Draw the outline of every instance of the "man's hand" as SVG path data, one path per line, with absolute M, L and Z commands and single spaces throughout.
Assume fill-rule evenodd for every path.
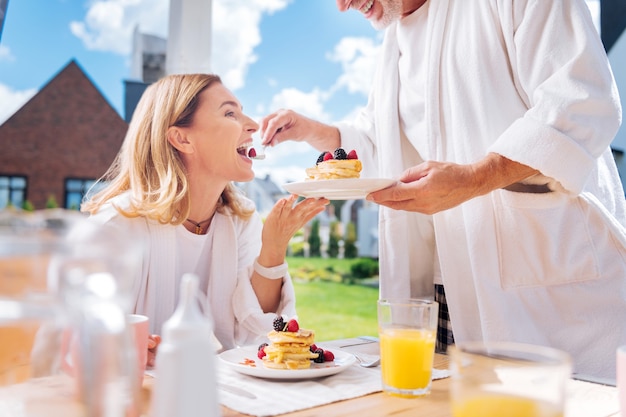
M 340 145 L 340 134 L 337 128 L 306 117 L 291 110 L 282 109 L 264 117 L 260 123 L 260 131 L 262 139 L 262 145 L 267 146 L 275 146 L 288 140 L 297 141 L 305 141 L 319 151 L 332 150 Z
M 533 168 L 510 160 L 498 154 L 491 153 L 477 163 L 465 165 L 445 162 L 428 161 L 407 170 L 402 174 L 394 186 L 369 194 L 367 199 L 376 203 L 393 209 L 420 212 L 426 214 L 433 214 L 459 205 L 468 200 L 506 186 L 538 173 Z

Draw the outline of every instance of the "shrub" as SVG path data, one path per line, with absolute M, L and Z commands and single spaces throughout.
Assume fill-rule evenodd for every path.
M 305 242 L 301 241 L 293 241 L 289 244 L 288 251 L 288 256 L 300 257 L 304 257 L 304 252 Z
M 363 258 L 350 265 L 351 273 L 354 278 L 360 279 L 372 277 L 378 275 L 379 270 L 379 266 L 378 261 L 371 258 Z
M 290 274 L 293 280 L 297 282 L 325 281 L 330 282 L 342 282 L 342 277 L 340 273 L 334 271 L 332 267 L 320 268 L 313 269 L 305 267 L 301 267 L 294 270 L 290 270 Z
M 50 209 L 58 208 L 59 206 L 54 195 L 50 194 L 52 195 L 49 195 L 47 200 L 45 204 L 45 208 Z
M 310 233 L 308 238 L 309 248 L 310 249 L 309 256 L 312 257 L 317 257 L 321 256 L 321 241 L 319 233 L 319 219 L 314 219 L 311 224 L 311 228 Z
M 23 210 L 31 212 L 35 210 L 35 208 L 33 204 L 29 200 L 25 200 L 23 203 L 23 207 L 22 205 Z
M 333 258 L 337 258 L 339 253 L 339 243 L 340 239 L 339 230 L 339 222 L 334 221 L 330 224 L 329 239 L 327 253 L 328 257 Z
M 357 238 L 355 226 L 353 222 L 349 222 L 346 228 L 346 232 L 344 240 L 344 257 L 350 259 L 358 257 L 358 252 L 356 246 L 356 242 Z

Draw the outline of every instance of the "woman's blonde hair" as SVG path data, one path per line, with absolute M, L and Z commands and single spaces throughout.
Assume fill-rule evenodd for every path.
M 189 126 L 197 109 L 199 94 L 214 83 L 221 83 L 219 76 L 212 74 L 168 75 L 146 89 L 136 107 L 121 148 L 112 165 L 97 183 L 107 185 L 81 205 L 81 211 L 93 214 L 113 198 L 128 191 L 132 194 L 130 207 L 126 209 L 116 208 L 119 212 L 128 217 L 144 216 L 164 224 L 180 224 L 188 217 L 190 210 L 189 186 L 185 167 L 177 151 L 167 140 L 167 131 L 172 126 Z M 222 213 L 229 212 L 243 218 L 249 218 L 255 209 L 243 204 L 238 189 L 230 182 L 222 193 L 217 210 Z

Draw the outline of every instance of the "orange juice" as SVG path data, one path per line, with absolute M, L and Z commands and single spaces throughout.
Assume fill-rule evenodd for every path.
M 426 390 L 430 386 L 435 347 L 435 331 L 423 329 L 406 329 L 390 328 L 381 330 L 380 337 L 381 362 L 383 387 L 391 389 L 384 391 L 401 394 L 405 393 L 410 396 L 412 391 Z M 420 395 L 418 391 L 412 395 Z
M 453 402 L 452 409 L 452 413 L 454 417 L 499 417 L 503 416 L 512 417 L 563 417 L 563 413 L 553 405 L 538 400 L 503 394 L 493 394 L 485 393 L 461 401 Z

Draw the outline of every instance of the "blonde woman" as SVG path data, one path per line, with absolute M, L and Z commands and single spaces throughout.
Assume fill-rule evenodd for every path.
M 224 349 L 257 342 L 271 327 L 275 314 L 295 315 L 295 297 L 285 261 L 288 242 L 295 232 L 323 210 L 328 203 L 327 199 L 306 199 L 296 204 L 297 195 L 279 200 L 263 223 L 252 202 L 239 193 L 233 183 L 253 180 L 254 174 L 246 152 L 259 125 L 243 113 L 239 100 L 222 84 L 218 76 L 209 74 L 169 75 L 148 87 L 137 106 L 121 149 L 114 163 L 102 179 L 106 186 L 81 206 L 94 221 L 122 229 L 143 242 L 145 253 L 141 269 L 133 285 L 134 311 L 149 316 L 152 333 L 159 334 L 163 323 L 170 317 L 176 306 L 180 279 L 184 273 L 196 273 L 213 318 L 215 335 Z

